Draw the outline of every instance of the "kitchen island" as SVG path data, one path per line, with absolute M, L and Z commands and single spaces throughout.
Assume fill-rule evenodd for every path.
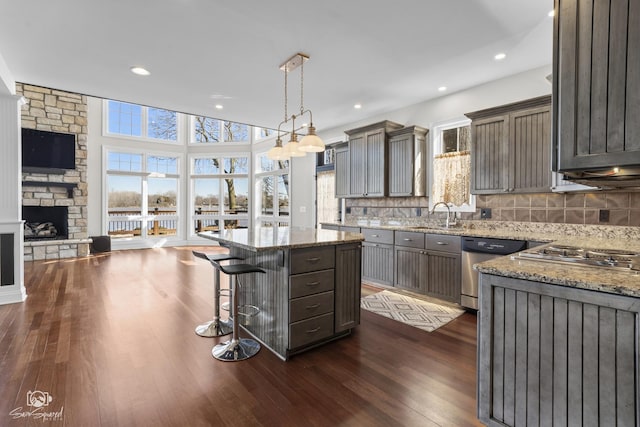
M 480 293 L 478 351 L 478 417 L 485 424 L 494 426 L 535 425 L 640 425 L 640 272 L 635 261 L 629 262 L 629 268 L 608 268 L 606 261 L 599 265 L 580 265 L 573 261 L 562 262 L 528 259 L 521 254 L 476 264 L 476 268 L 480 273 Z M 637 259 L 640 253 L 640 245 L 637 240 L 596 240 L 584 238 L 581 244 L 593 250 L 594 257 L 609 250 L 630 254 L 629 259 Z M 576 239 L 565 238 L 563 244 L 576 243 Z M 550 246 L 562 247 L 559 241 Z M 570 259 L 568 249 L 563 258 Z
M 348 335 L 360 321 L 360 293 L 361 234 L 327 230 L 297 230 L 286 227 L 257 227 L 252 229 L 227 229 L 219 233 L 211 232 L 198 233 L 202 237 L 219 242 L 221 246 L 228 247 L 232 255 L 243 258 L 243 262 L 256 265 L 267 271 L 265 275 L 256 273 L 239 277 L 240 324 L 246 331 L 285 361 L 290 356 Z

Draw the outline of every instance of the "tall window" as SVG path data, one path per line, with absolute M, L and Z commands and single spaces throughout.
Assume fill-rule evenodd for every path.
M 470 193 L 470 181 L 471 177 L 470 162 L 470 153 L 471 135 L 470 120 L 462 119 L 444 123 L 433 128 L 433 175 L 431 193 L 429 199 L 430 209 L 437 202 L 447 202 L 453 211 L 475 211 L 475 199 Z
M 191 159 L 191 192 L 192 220 L 191 235 L 203 231 L 217 231 L 223 228 L 247 228 L 249 224 L 249 157 L 229 155 L 225 156 L 219 156 L 195 157 Z
M 118 101 L 109 100 L 105 101 L 106 118 L 107 122 L 105 127 L 107 135 L 118 136 L 122 136 L 171 142 L 176 142 L 178 137 L 177 132 L 178 127 L 177 118 L 177 113 L 172 111 L 156 108 L 147 107 Z
M 266 153 L 257 154 L 256 161 L 255 186 L 256 202 L 256 215 L 259 225 L 266 226 L 287 226 L 290 222 L 290 210 L 289 161 L 275 161 L 268 159 Z
M 178 196 L 179 168 L 179 158 L 170 155 L 136 152 L 126 152 L 115 149 L 106 151 L 107 172 L 106 176 L 107 196 L 107 233 L 115 239 L 140 239 L 173 236 L 177 234 L 179 213 Z

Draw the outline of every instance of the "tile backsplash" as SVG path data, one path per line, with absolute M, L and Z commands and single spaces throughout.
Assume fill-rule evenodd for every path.
M 629 226 L 640 226 L 640 192 L 599 191 L 584 193 L 557 193 L 476 195 L 476 212 L 459 213 L 457 217 L 467 220 L 480 220 L 480 209 L 491 208 L 491 217 L 488 221 L 542 222 L 572 224 L 595 224 Z M 346 207 L 345 220 L 370 217 L 384 217 L 424 219 L 434 218 L 443 214 L 428 215 L 428 197 L 396 197 L 392 198 L 378 198 L 346 199 Z

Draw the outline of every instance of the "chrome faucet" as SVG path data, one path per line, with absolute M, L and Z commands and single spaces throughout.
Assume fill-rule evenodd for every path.
M 434 214 L 436 207 L 440 205 L 444 205 L 447 209 L 447 215 L 445 223 L 445 228 L 449 228 L 451 224 L 452 225 L 456 225 L 455 216 L 452 222 L 450 219 L 451 213 L 450 207 L 446 202 L 442 201 L 441 201 L 434 204 L 431 211 L 430 210 L 430 214 Z

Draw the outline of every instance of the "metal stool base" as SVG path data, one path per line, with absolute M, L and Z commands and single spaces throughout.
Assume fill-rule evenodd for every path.
M 212 350 L 213 357 L 222 361 L 238 361 L 247 359 L 257 354 L 260 349 L 260 345 L 256 340 L 245 338 L 240 338 L 238 341 L 233 339 L 215 346 Z
M 199 325 L 194 329 L 196 334 L 202 337 L 209 337 L 207 338 L 224 336 L 230 334 L 233 330 L 233 326 L 231 321 L 215 320 L 210 321 Z

